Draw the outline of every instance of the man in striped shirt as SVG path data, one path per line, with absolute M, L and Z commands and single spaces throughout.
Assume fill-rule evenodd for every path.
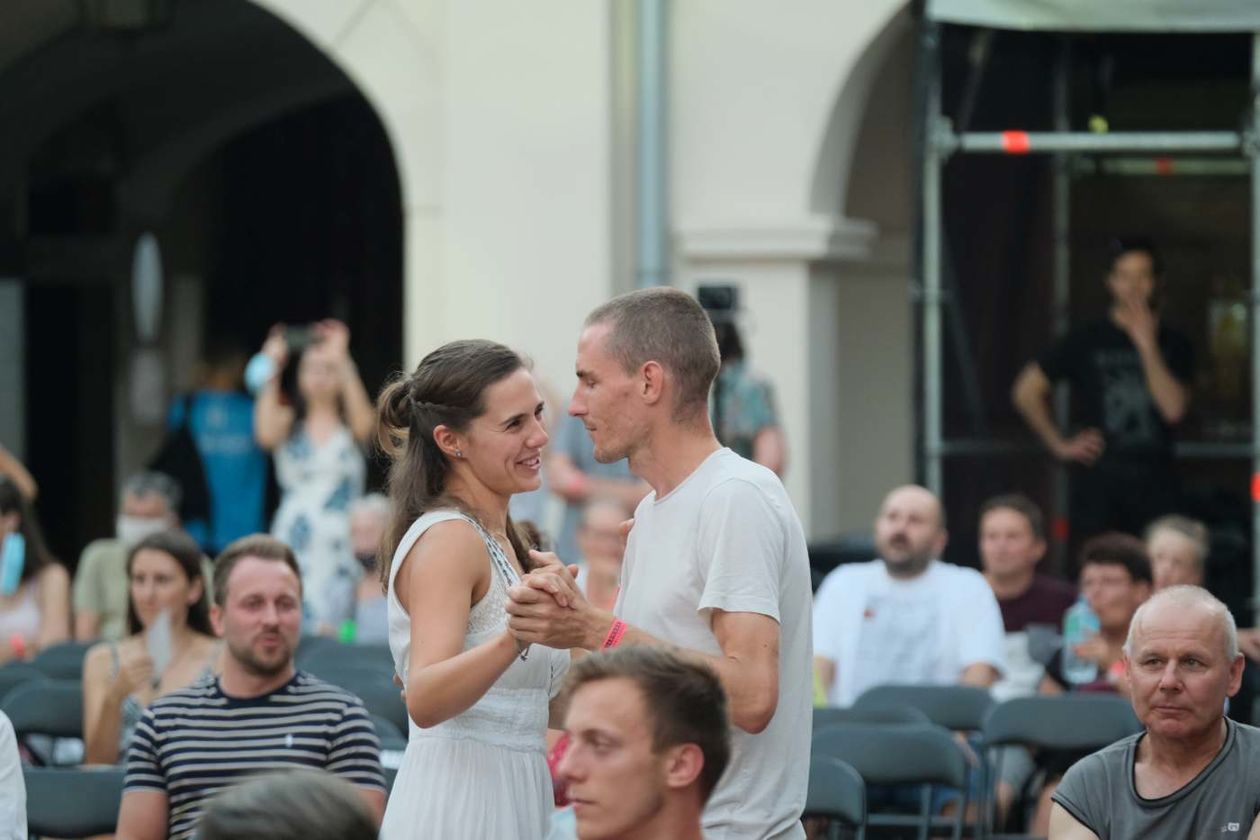
M 361 702 L 350 693 L 296 670 L 293 658 L 300 634 L 302 598 L 300 576 L 292 550 L 271 536 L 255 535 L 235 541 L 216 560 L 212 622 L 225 644 L 220 677 L 210 676 L 155 701 L 140 720 L 131 745 L 117 831 L 118 840 L 154 840 L 191 837 L 208 797 L 252 774 L 298 767 L 324 769 L 355 784 L 378 822 L 383 811 L 385 795 L 377 741 L 371 721 Z

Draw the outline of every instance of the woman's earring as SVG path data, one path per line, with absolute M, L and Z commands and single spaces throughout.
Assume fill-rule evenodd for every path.
M 456 457 L 461 459 L 463 458 L 463 454 L 461 449 L 457 448 L 455 452 Z

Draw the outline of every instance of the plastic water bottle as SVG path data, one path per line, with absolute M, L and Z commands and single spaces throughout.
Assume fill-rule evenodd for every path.
M 1073 606 L 1065 612 L 1063 626 L 1062 674 L 1071 685 L 1082 685 L 1096 680 L 1098 676 L 1098 667 L 1096 663 L 1081 658 L 1073 651 L 1076 645 L 1099 633 L 1100 627 L 1099 620 L 1082 594 Z

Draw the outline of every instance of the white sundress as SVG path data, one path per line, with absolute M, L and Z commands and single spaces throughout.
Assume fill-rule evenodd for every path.
M 553 807 L 553 788 L 544 756 L 549 700 L 557 693 L 570 661 L 569 652 L 534 644 L 524 662 L 517 657 L 482 698 L 463 713 L 424 730 L 410 720 L 408 743 L 388 802 L 381 830 L 382 840 L 406 840 L 410 838 L 542 840 L 547 835 Z M 427 528 L 439 522 L 462 519 L 474 526 L 485 542 L 491 569 L 490 584 L 485 596 L 471 608 L 463 649 L 468 650 L 496 636 L 506 628 L 507 588 L 519 579 L 500 545 L 474 520 L 454 510 L 429 511 L 414 522 L 401 541 L 392 559 L 387 600 L 390 648 L 398 674 L 406 681 L 409 662 L 410 620 L 396 596 L 395 577 L 402 560 Z

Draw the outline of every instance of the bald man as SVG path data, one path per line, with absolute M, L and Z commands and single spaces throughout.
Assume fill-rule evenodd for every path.
M 1078 761 L 1068 772 L 1054 794 L 1050 825 L 1051 840 L 1108 840 L 1113 837 L 1260 839 L 1260 773 L 1260 730 L 1228 720 L 1223 713 L 1226 699 L 1238 692 L 1245 662 L 1238 648 L 1235 624 L 1225 605 L 1198 586 L 1173 586 L 1154 595 L 1134 614 L 1124 652 L 1134 709 L 1145 730 Z
M 938 499 L 924 487 L 909 485 L 894 489 L 884 500 L 874 524 L 875 542 L 880 556 L 871 562 L 843 565 L 828 575 L 815 596 L 813 614 L 815 667 L 832 705 L 849 706 L 865 689 L 882 684 L 966 684 L 987 687 L 995 682 L 1004 668 L 1004 628 L 998 603 L 983 576 L 976 570 L 945 563 L 938 559 L 947 542 L 944 511 Z

